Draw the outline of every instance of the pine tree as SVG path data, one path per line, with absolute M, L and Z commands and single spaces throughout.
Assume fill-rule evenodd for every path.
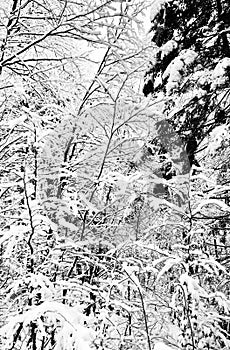
M 195 156 L 199 145 L 203 140 L 216 126 L 224 124 L 228 118 L 229 110 L 227 100 L 229 96 L 228 86 L 230 77 L 229 73 L 230 69 L 229 18 L 229 1 L 215 1 L 211 0 L 201 1 L 160 1 L 154 3 L 151 16 L 152 24 L 152 40 L 155 46 L 154 57 L 149 70 L 146 75 L 146 80 L 143 91 L 146 96 L 150 93 L 155 95 L 159 91 L 164 91 L 167 101 L 164 113 L 185 142 L 190 163 L 198 165 Z
M 229 331 L 229 319 L 225 308 L 229 302 L 228 277 L 229 261 L 227 257 L 229 253 L 229 174 L 228 170 L 229 138 L 230 66 L 229 1 L 215 1 L 211 0 L 201 1 L 178 0 L 166 1 L 153 1 L 151 16 L 152 26 L 150 33 L 153 44 L 153 58 L 146 76 L 143 92 L 146 96 L 151 94 L 153 99 L 163 98 L 165 102 L 162 111 L 162 117 L 178 134 L 185 146 L 190 165 L 193 169 L 190 175 L 190 185 L 187 219 L 180 218 L 187 230 L 181 230 L 181 238 L 183 242 L 183 248 L 179 249 L 186 273 L 172 274 L 173 288 L 173 318 L 181 330 L 181 334 L 178 340 L 182 349 L 227 349 L 229 345 L 228 335 Z M 220 295 L 225 306 L 221 308 Z

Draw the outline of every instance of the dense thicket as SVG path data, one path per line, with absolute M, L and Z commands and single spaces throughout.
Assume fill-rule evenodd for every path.
M 1 114 L 0 149 L 1 162 L 0 197 L 0 245 L 1 257 L 0 288 L 0 346 L 5 350 L 141 349 L 168 350 L 228 349 L 230 345 L 229 292 L 229 189 L 229 83 L 230 75 L 229 38 L 229 1 L 136 0 L 126 1 L 79 1 L 62 0 L 20 1 L 14 0 L 0 5 L 1 75 L 0 92 Z M 150 12 L 152 27 L 148 37 L 141 29 Z

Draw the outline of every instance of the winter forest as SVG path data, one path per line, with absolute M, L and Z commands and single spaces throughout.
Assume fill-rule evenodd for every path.
M 0 272 L 0 350 L 230 350 L 230 74 L 230 0 L 0 0 Z

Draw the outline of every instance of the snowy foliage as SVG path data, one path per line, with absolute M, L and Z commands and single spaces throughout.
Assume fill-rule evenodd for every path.
M 230 318 L 229 281 L 230 230 L 229 217 L 230 206 L 229 67 L 229 1 L 156 0 L 102 1 L 24 1 L 3 2 L 0 6 L 0 37 L 2 53 L 0 59 L 0 112 L 1 118 L 0 141 L 0 208 L 0 348 L 4 350 L 129 350 L 192 350 L 229 349 Z M 151 15 L 152 27 L 145 39 L 142 29 L 149 25 L 142 20 Z
M 230 58 L 226 57 L 225 57 L 217 64 L 213 71 L 213 75 L 212 77 L 213 81 L 212 85 L 212 89 L 219 88 L 224 86 L 227 84 L 228 84 L 230 73 Z
M 196 52 L 192 50 L 184 50 L 180 52 L 179 56 L 174 59 L 169 65 L 165 71 L 163 75 L 163 80 L 167 80 L 166 89 L 167 93 L 169 94 L 175 89 L 179 87 L 182 81 L 183 76 L 185 73 L 187 68 L 193 63 L 197 56 Z
M 153 0 L 152 3 L 150 15 L 150 20 L 153 21 L 154 21 L 156 17 L 162 9 L 164 9 L 166 4 L 172 0 Z

